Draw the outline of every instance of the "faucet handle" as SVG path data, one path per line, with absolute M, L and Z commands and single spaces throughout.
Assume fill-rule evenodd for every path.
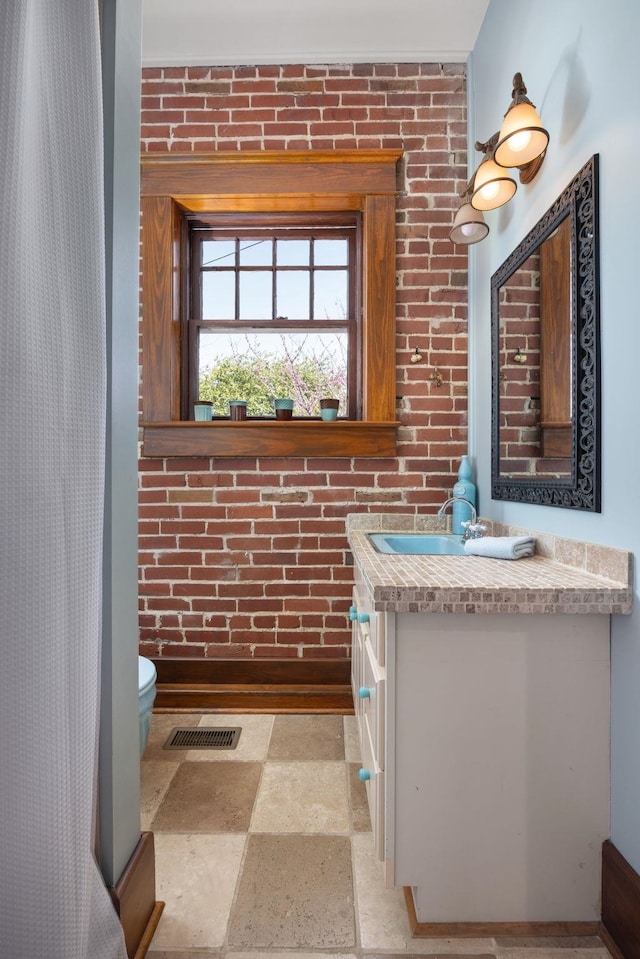
M 467 521 L 460 524 L 465 527 L 465 538 L 470 539 L 482 538 L 487 532 L 487 526 L 481 523 L 472 523 Z

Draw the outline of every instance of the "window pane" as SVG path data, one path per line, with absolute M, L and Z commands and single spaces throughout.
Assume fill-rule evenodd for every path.
M 294 400 L 294 416 L 319 416 L 319 399 L 332 395 L 340 400 L 339 416 L 347 413 L 347 333 L 330 331 L 310 334 L 280 332 L 253 334 L 201 331 L 199 347 L 199 398 L 214 403 L 214 416 L 227 416 L 229 399 L 246 399 L 248 416 L 274 416 L 272 401 L 274 397 L 291 396 Z
M 278 239 L 276 248 L 277 260 L 277 266 L 305 266 L 309 265 L 310 250 L 310 240 L 286 240 Z
M 315 240 L 314 245 L 314 264 L 324 266 L 346 266 L 348 262 L 348 243 L 346 239 L 344 240 Z
M 240 320 L 263 319 L 272 319 L 272 272 L 244 272 L 239 274 L 239 316 Z
M 310 275 L 308 271 L 288 271 L 276 273 L 276 280 L 277 299 L 276 304 L 276 316 L 283 317 L 293 320 L 310 319 Z
M 250 266 L 272 266 L 273 247 L 271 240 L 249 239 L 242 238 L 239 243 L 240 250 L 239 255 L 239 262 L 241 267 Z
M 235 319 L 235 273 L 230 271 L 210 272 L 202 272 L 202 318 L 209 320 Z
M 347 271 L 315 271 L 314 276 L 314 302 L 313 313 L 314 319 L 346 319 L 348 303 L 347 276 Z
M 207 240 L 202 242 L 201 247 L 201 262 L 202 266 L 220 266 L 233 268 L 235 265 L 235 240 Z

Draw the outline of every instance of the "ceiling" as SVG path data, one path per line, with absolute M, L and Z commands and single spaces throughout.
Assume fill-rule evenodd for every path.
M 189 0 L 143 0 L 143 65 L 238 65 L 285 63 L 431 62 L 465 62 L 474 43 L 490 0 L 320 0 Z

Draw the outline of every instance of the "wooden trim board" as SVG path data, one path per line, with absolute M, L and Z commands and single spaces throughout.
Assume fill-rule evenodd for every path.
M 616 959 L 640 959 L 640 877 L 609 839 L 603 843 L 602 856 L 602 939 L 609 950 Z
M 405 904 L 413 938 L 455 938 L 507 936 L 511 937 L 578 936 L 598 936 L 600 932 L 600 922 L 586 922 L 555 921 L 551 922 L 470 922 L 426 923 L 418 921 L 416 914 L 412 891 L 410 887 L 404 887 Z
M 263 713 L 267 712 L 349 714 L 353 712 L 353 702 L 350 683 L 350 660 L 225 660 L 166 658 L 153 658 L 157 672 L 155 712 L 206 711 Z
M 164 903 L 155 901 L 155 854 L 153 833 L 144 831 L 122 875 L 114 887 L 109 887 L 110 895 L 124 932 L 127 955 L 130 959 L 144 959 L 164 908 Z

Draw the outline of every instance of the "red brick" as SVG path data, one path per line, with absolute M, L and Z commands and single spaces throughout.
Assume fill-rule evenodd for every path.
M 350 628 L 346 619 L 354 570 L 343 562 L 348 550 L 344 527 L 345 514 L 352 511 L 435 512 L 451 488 L 459 457 L 466 447 L 466 252 L 452 247 L 447 234 L 466 179 L 465 81 L 464 65 L 414 64 L 302 65 L 243 67 L 198 67 L 143 70 L 144 147 L 149 153 L 277 149 L 400 148 L 405 152 L 399 175 L 397 266 L 398 270 L 398 391 L 404 398 L 398 410 L 403 425 L 396 459 L 263 458 L 141 460 L 140 547 L 150 565 L 140 570 L 142 646 L 155 654 L 243 658 L 349 658 Z M 305 493 L 305 502 L 259 501 L 263 489 Z M 429 377 L 436 362 L 446 380 L 437 390 Z M 425 357 L 425 364 L 411 366 L 410 355 L 417 344 Z M 155 635 L 154 617 L 162 617 L 161 635 Z M 156 580 L 170 571 L 177 573 L 173 580 Z

